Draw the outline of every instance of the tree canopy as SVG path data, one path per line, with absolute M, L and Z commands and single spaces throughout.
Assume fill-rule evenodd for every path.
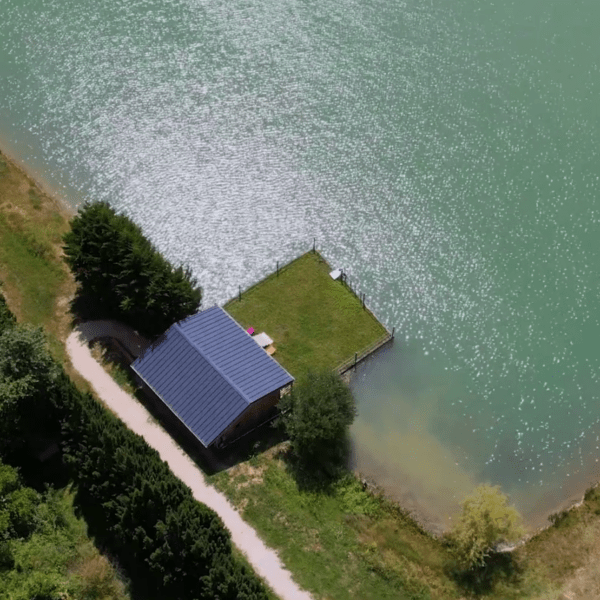
M 0 333 L 5 329 L 12 326 L 16 321 L 14 316 L 7 306 L 4 296 L 0 292 Z
M 82 293 L 98 300 L 109 313 L 129 324 L 141 332 L 151 335 L 160 334 L 175 322 L 195 313 L 200 307 L 202 292 L 189 268 L 181 266 L 175 267 L 161 255 L 144 235 L 140 227 L 125 215 L 117 214 L 107 202 L 85 203 L 71 223 L 71 230 L 64 235 L 65 260 L 72 270 Z
M 260 581 L 233 558 L 229 533 L 216 513 L 194 499 L 191 490 L 176 477 L 155 450 L 108 411 L 90 394 L 81 393 L 47 351 L 42 330 L 14 324 L 0 334 L 0 442 L 13 443 L 52 429 L 51 437 L 59 442 L 65 466 L 78 489 L 78 500 L 86 516 L 90 530 L 131 576 L 143 584 L 145 598 L 176 598 L 180 600 L 266 600 L 266 592 Z M 17 492 L 17 479 L 10 469 L 0 469 L 0 556 L 0 560 L 19 562 L 13 546 L 2 546 L 2 540 L 24 532 L 33 498 L 29 492 Z M 33 574 L 27 597 L 54 598 L 60 576 L 50 573 Z M 24 452 L 12 452 L 11 457 L 19 457 Z
M 50 413 L 52 409 L 45 396 L 58 376 L 59 369 L 49 353 L 44 335 L 41 329 L 30 326 L 10 326 L 0 332 L 0 450 L 6 448 L 11 442 L 13 446 L 24 443 L 24 431 L 36 429 L 39 433 L 50 424 Z
M 455 555 L 461 567 L 467 569 L 484 566 L 486 559 L 498 544 L 505 542 L 514 542 L 524 535 L 525 531 L 522 525 L 521 517 L 516 509 L 508 504 L 508 498 L 500 490 L 499 486 L 481 485 L 476 488 L 473 494 L 466 497 L 462 504 L 462 511 L 448 536 L 455 547 Z
M 301 458 L 315 461 L 322 465 L 335 458 L 343 447 L 347 437 L 349 428 L 356 415 L 355 402 L 350 390 L 337 374 L 328 371 L 320 373 L 309 373 L 306 378 L 295 386 L 290 394 L 284 395 L 279 404 L 280 410 L 280 421 L 290 438 L 293 451 Z

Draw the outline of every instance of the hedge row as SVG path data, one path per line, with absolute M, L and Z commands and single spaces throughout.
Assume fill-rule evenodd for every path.
M 141 437 L 133 433 L 88 394 L 81 394 L 63 372 L 59 378 L 54 402 L 61 416 L 64 456 L 86 502 L 101 507 L 106 526 L 106 537 L 113 551 L 117 551 L 120 561 L 131 570 L 141 570 L 164 597 L 177 598 L 260 600 L 267 597 L 259 581 L 233 560 L 229 535 L 218 516 L 211 510 L 194 499 L 189 488 L 174 476 L 155 450 L 149 447 Z
M 233 559 L 230 537 L 216 513 L 194 499 L 190 489 L 174 476 L 157 452 L 88 394 L 80 392 L 62 369 L 53 360 L 36 336 L 40 331 L 14 324 L 4 303 L 0 300 L 0 346 L 10 349 L 18 344 L 19 356 L 17 361 L 0 361 L 0 393 L 3 389 L 11 393 L 0 394 L 0 415 L 12 419 L 7 434 L 21 440 L 34 432 L 35 422 L 29 418 L 31 413 L 44 414 L 44 429 L 59 431 L 64 462 L 78 487 L 80 504 L 86 511 L 91 530 L 124 567 L 134 582 L 141 581 L 153 597 L 177 600 L 266 600 L 267 595 L 260 581 Z M 21 393 L 35 390 L 35 405 Z M 37 370 L 32 381 L 27 362 Z M 46 387 L 43 394 L 38 393 L 38 383 Z M 4 401 L 10 397 L 9 407 Z
M 79 284 L 81 293 L 100 302 L 104 310 L 148 336 L 160 335 L 174 323 L 196 312 L 200 306 L 202 293 L 189 268 L 175 267 L 161 255 L 144 235 L 140 227 L 125 215 L 117 214 L 107 201 L 85 204 L 71 221 L 71 229 L 64 237 L 65 259 Z

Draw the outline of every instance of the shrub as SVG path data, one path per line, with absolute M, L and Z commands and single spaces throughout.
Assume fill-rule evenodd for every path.
M 0 293 L 0 334 L 5 328 L 11 327 L 15 324 L 16 320 L 14 316 L 8 307 L 5 300 L 4 296 Z
M 28 195 L 32 205 L 35 210 L 40 210 L 42 205 L 42 202 L 40 197 L 35 190 L 36 189 L 31 188 L 29 191 Z
M 337 374 L 330 372 L 311 373 L 293 389 L 291 393 L 284 396 L 279 403 L 280 415 L 278 422 L 283 425 L 290 438 L 292 450 L 304 463 L 318 465 L 329 471 L 342 460 L 350 426 L 356 415 L 355 403 L 350 390 Z
M 49 432 L 52 427 L 52 406 L 47 402 L 46 394 L 59 374 L 59 369 L 48 352 L 45 338 L 41 329 L 28 326 L 9 326 L 0 331 L 0 450 L 6 449 L 10 444 L 14 447 L 22 445 L 28 433 L 33 432 L 40 434 Z M 4 319 L 10 324 L 11 320 L 5 311 Z
M 72 270 L 83 294 L 92 296 L 100 302 L 109 313 L 149 336 L 162 333 L 175 322 L 195 313 L 199 309 L 202 293 L 189 268 L 181 266 L 174 268 L 154 247 L 134 222 L 124 215 L 118 215 L 107 202 L 95 203 L 86 203 L 71 223 L 71 230 L 63 236 L 66 261 Z
M 463 569 L 467 570 L 485 566 L 486 560 L 499 543 L 515 541 L 524 535 L 525 531 L 522 526 L 520 516 L 515 508 L 507 505 L 508 498 L 501 493 L 498 486 L 481 485 L 477 487 L 472 495 L 466 497 L 462 504 L 462 513 L 448 535 L 454 547 L 454 552 L 459 565 Z

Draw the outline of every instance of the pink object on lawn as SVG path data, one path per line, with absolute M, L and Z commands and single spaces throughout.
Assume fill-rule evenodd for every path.
M 253 335 L 255 330 L 253 329 L 255 328 L 251 327 L 247 329 L 247 333 L 251 335 Z

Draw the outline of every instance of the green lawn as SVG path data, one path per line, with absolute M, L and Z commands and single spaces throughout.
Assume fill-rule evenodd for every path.
M 32 230 L 19 230 L 9 219 L 6 215 L 0 212 L 0 234 L 2 241 L 0 248 L 0 264 L 8 265 L 6 280 L 7 285 L 12 285 L 19 290 L 22 301 L 21 307 L 23 319 L 36 325 L 42 325 L 51 319 L 54 312 L 56 299 L 65 277 L 64 273 L 56 263 L 48 257 L 49 252 L 45 241 L 37 242 Z
M 341 480 L 327 493 L 300 489 L 288 469 L 285 445 L 273 448 L 237 466 L 210 477 L 211 483 L 227 494 L 247 522 L 255 528 L 268 545 L 276 549 L 297 582 L 317 598 L 333 600 L 452 600 L 460 597 L 456 586 L 445 577 L 443 570 L 448 557 L 445 549 L 435 540 L 419 529 L 412 520 L 385 503 L 363 491 L 359 482 L 351 475 Z
M 331 268 L 318 253 L 309 252 L 280 270 L 279 275 L 275 273 L 243 293 L 241 301 L 234 299 L 224 307 L 244 328 L 253 327 L 257 333 L 264 331 L 273 339 L 276 351 L 273 357 L 296 378 L 300 378 L 309 370 L 334 369 L 385 335 L 387 331 L 368 310 L 363 309 L 360 300 L 341 281 L 334 281 L 329 275 Z
M 63 362 L 66 357 L 62 343 L 70 330 L 69 300 L 75 292 L 75 283 L 61 257 L 62 236 L 68 229 L 68 214 L 37 187 L 33 180 L 0 154 L 0 279 L 3 293 L 11 310 L 20 321 L 44 327 L 49 336 L 49 343 L 54 356 Z

